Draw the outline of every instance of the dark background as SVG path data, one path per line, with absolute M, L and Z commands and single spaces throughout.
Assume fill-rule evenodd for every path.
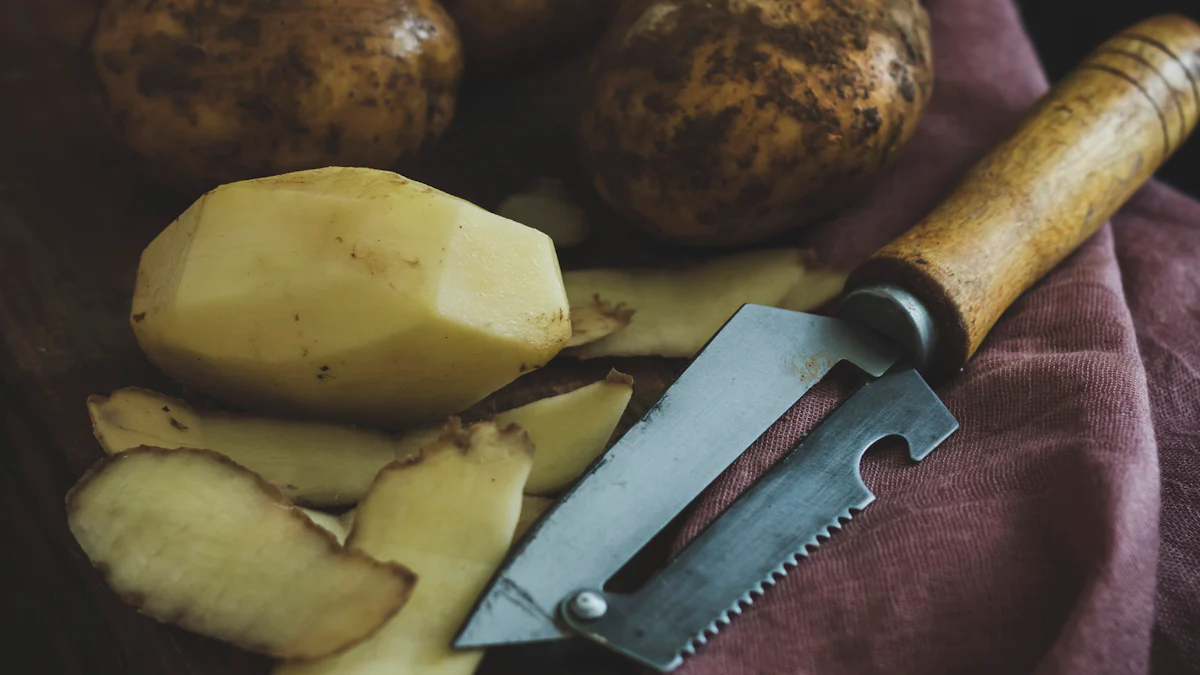
M 1200 21 L 1200 0 L 1018 0 L 1028 30 L 1052 81 L 1061 78 L 1093 48 L 1122 29 L 1141 19 L 1158 14 L 1170 12 L 1179 13 Z M 1158 173 L 1159 178 L 1195 196 L 1200 197 L 1200 133 L 1194 135 Z
M 212 648 L 201 638 L 143 620 L 133 621 L 127 608 L 92 576 L 81 575 L 87 561 L 60 553 L 75 549 L 61 517 L 63 492 L 96 457 L 95 445 L 78 443 L 90 433 L 81 405 L 87 394 L 134 382 L 151 387 L 155 376 L 144 363 L 121 318 L 127 307 L 129 272 L 136 267 L 137 246 L 162 227 L 160 216 L 143 208 L 129 222 L 120 219 L 134 211 L 133 191 L 121 176 L 91 174 L 76 166 L 92 149 L 71 146 L 72 130 L 56 127 L 54 110 L 30 110 L 19 96 L 0 94 L 0 144 L 0 272 L 0 454 L 0 571 L 6 583 L 0 593 L 0 645 L 5 657 L 0 674 L 121 673 L 251 672 L 264 664 L 232 650 Z M 1051 79 L 1059 79 L 1098 44 L 1139 19 L 1172 10 L 1200 20 L 1200 0 L 1016 0 Z M 44 91 L 36 79 L 20 79 L 17 64 L 39 50 L 61 50 L 68 38 L 82 34 L 90 13 L 77 11 L 94 0 L 0 0 L 0 92 Z M 1162 179 L 1200 198 L 1200 136 L 1197 132 L 1158 174 Z M 58 177 L 71 189 L 49 185 L 43 194 L 34 178 L 48 173 L 45 166 L 63 167 Z M 47 34 L 28 31 L 34 17 L 56 15 Z M 632 371 L 641 383 L 653 381 L 648 372 Z

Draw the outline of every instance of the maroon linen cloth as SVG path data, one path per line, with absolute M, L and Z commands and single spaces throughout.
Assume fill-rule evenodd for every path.
M 900 445 L 868 454 L 862 473 L 879 498 L 683 665 L 683 675 L 806 673 L 1087 673 L 1200 672 L 1200 292 L 1200 204 L 1152 182 L 1115 219 L 1009 309 L 962 375 L 936 389 L 962 428 L 918 466 L 909 462 Z M 812 233 L 812 245 L 827 257 L 851 265 L 914 223 L 944 196 L 964 170 L 1007 133 L 1048 84 L 1010 0 L 938 0 L 928 3 L 933 25 L 937 87 L 928 114 L 904 155 L 854 211 Z M 843 398 L 847 383 L 836 377 L 819 385 L 709 489 L 678 542 L 684 544 Z

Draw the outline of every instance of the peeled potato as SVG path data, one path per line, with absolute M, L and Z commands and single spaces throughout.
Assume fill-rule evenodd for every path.
M 146 615 L 247 649 L 281 658 L 310 659 L 337 653 L 374 634 L 408 599 L 416 578 L 409 569 L 395 562 L 379 562 L 359 552 L 343 550 L 335 540 L 254 473 L 208 450 L 140 448 L 102 459 L 69 492 L 66 502 L 69 527 L 80 547 L 120 597 Z
M 479 423 L 464 431 L 451 423 L 437 441 L 423 449 L 419 460 L 392 463 L 382 471 L 356 511 L 354 526 L 346 545 L 380 560 L 401 560 L 421 577 L 409 604 L 370 639 L 332 658 L 300 663 L 283 663 L 273 671 L 278 675 L 405 673 L 425 675 L 469 675 L 474 672 L 483 654 L 482 650 L 453 650 L 451 643 L 458 628 L 509 549 L 522 507 L 522 489 L 533 462 L 534 449 L 525 432 L 514 425 L 503 429 L 492 423 Z
M 141 256 L 130 321 L 142 350 L 165 374 L 195 389 L 254 411 L 395 428 L 443 419 L 470 406 L 523 373 L 543 365 L 564 346 L 570 335 L 567 301 L 553 244 L 548 236 L 427 186 L 386 171 L 334 167 L 230 184 L 206 194 L 149 244 Z
M 401 433 L 388 433 L 372 429 L 212 411 L 198 411 L 183 401 L 148 390 L 126 387 L 106 396 L 93 395 L 86 401 L 95 435 L 106 452 L 113 454 L 144 445 L 168 448 L 202 448 L 219 452 L 262 476 L 295 502 L 315 506 L 337 506 L 358 503 L 381 468 L 394 460 L 415 457 L 423 446 L 439 438 L 442 426 L 421 427 Z M 503 423 L 517 423 L 528 430 L 538 450 L 530 490 L 553 491 L 572 481 L 604 449 L 631 396 L 632 378 L 613 370 L 605 380 L 500 413 L 494 420 Z
M 596 307 L 610 307 L 624 312 L 623 326 L 616 322 L 584 340 L 564 353 L 579 358 L 650 355 L 687 358 L 693 356 L 743 304 L 752 303 L 802 311 L 813 309 L 840 294 L 847 275 L 844 271 L 819 268 L 811 264 L 804 252 L 793 249 L 775 249 L 723 256 L 683 269 L 596 269 L 565 272 L 564 277 L 572 313 L 596 313 Z

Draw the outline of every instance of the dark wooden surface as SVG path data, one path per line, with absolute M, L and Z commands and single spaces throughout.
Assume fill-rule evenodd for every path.
M 184 392 L 152 368 L 138 350 L 126 319 L 139 250 L 195 197 L 160 189 L 125 153 L 104 138 L 85 99 L 81 49 L 93 12 L 93 0 L 6 0 L 0 3 L 0 340 L 0 569 L 4 574 L 0 621 L 6 673 L 250 674 L 268 672 L 269 661 L 137 615 L 113 595 L 90 568 L 66 529 L 63 498 L 67 489 L 102 453 L 92 437 L 84 403 L 87 395 L 135 384 L 177 395 Z M 570 100 L 546 95 L 548 81 L 571 83 L 577 64 L 487 89 L 477 84 L 467 88 L 450 134 L 430 158 L 403 171 L 489 208 L 539 175 L 564 176 L 575 196 L 587 205 L 600 234 L 583 251 L 562 251 L 564 268 L 602 264 L 634 265 L 686 257 L 690 254 L 653 245 L 624 230 L 582 184 L 576 172 L 569 131 Z M 636 376 L 635 397 L 623 425 L 639 416 L 683 365 L 650 358 L 585 363 L 555 362 L 478 406 L 480 411 L 499 409 L 600 377 L 613 364 Z M 599 650 L 572 643 L 543 647 L 493 650 L 485 661 L 483 673 L 590 674 L 632 672 L 627 665 Z

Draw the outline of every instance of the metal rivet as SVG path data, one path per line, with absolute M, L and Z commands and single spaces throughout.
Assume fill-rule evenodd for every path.
M 574 596 L 568 603 L 568 610 L 578 619 L 588 621 L 599 619 L 608 611 L 607 603 L 601 594 L 591 591 L 582 591 Z

